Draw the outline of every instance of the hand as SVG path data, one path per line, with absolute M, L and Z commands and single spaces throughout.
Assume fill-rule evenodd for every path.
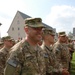
M 68 47 L 69 51 L 73 51 L 71 50 L 73 49 L 69 48 Z

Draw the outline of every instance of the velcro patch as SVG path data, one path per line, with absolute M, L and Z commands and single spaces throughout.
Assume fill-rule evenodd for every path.
M 20 63 L 19 62 L 15 60 L 9 59 L 7 62 L 8 64 L 14 67 L 18 67 L 16 66 Z
M 48 54 L 44 54 L 44 57 L 47 58 L 48 58 Z

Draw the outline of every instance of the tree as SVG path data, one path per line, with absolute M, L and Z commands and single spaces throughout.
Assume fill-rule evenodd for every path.
M 73 33 L 69 32 L 68 35 L 68 36 L 71 40 L 73 37 Z

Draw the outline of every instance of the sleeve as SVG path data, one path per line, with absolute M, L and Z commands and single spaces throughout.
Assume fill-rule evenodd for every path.
M 4 70 L 4 75 L 19 75 L 21 71 L 22 65 L 21 66 L 22 62 L 21 64 L 21 59 L 20 59 L 17 57 L 13 58 L 11 58 L 7 60 L 6 66 Z
M 0 52 L 0 73 L 3 74 L 4 66 L 5 68 L 6 57 L 4 53 L 2 52 Z
M 58 46 L 55 50 L 56 50 L 55 54 L 58 62 L 61 63 L 61 52 Z
M 17 50 L 10 52 L 11 53 L 7 61 L 6 66 L 4 70 L 4 75 L 19 75 L 19 74 L 21 70 L 21 62 L 20 64 L 22 57 L 20 56 L 22 56 L 21 52 L 19 51 L 21 51 L 19 47 Z
M 16 69 L 15 67 L 14 67 L 9 64 L 7 64 L 4 70 L 4 75 L 14 75 L 14 73 Z

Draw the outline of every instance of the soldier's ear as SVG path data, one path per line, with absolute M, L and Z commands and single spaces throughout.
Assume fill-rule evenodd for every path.
M 24 30 L 27 34 L 28 32 L 28 27 L 26 26 L 25 25 Z

